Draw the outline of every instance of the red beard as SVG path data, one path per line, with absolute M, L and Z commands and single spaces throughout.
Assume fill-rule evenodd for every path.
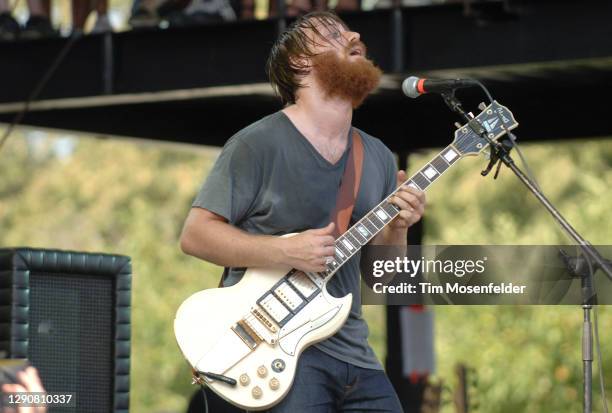
M 312 62 L 314 70 L 314 76 L 326 95 L 331 98 L 338 98 L 346 100 L 350 100 L 354 109 L 360 106 L 370 92 L 372 92 L 378 85 L 383 72 L 371 61 L 365 58 L 350 58 L 348 52 L 351 47 L 347 47 L 345 51 L 347 57 L 343 58 L 338 56 L 337 52 L 333 51 L 322 53 L 313 57 Z M 361 43 L 364 53 L 366 47 Z

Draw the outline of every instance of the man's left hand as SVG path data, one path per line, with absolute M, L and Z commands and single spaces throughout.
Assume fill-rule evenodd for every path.
M 402 184 L 408 179 L 405 171 L 399 170 L 397 174 L 397 183 L 399 188 L 395 195 L 391 198 L 391 202 L 396 205 L 401 209 L 398 216 L 389 224 L 389 227 L 393 229 L 404 229 L 409 227 L 420 220 L 424 212 L 426 202 L 425 193 L 417 189 Z

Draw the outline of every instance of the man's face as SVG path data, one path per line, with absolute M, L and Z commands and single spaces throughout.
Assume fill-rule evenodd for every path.
M 311 33 L 314 45 L 313 52 L 319 54 L 334 51 L 340 59 L 345 59 L 350 61 L 353 59 L 361 59 L 365 58 L 366 52 L 365 44 L 361 42 L 359 33 L 351 31 L 347 28 L 338 22 L 329 22 L 325 24 L 321 22 L 317 26 L 319 33 Z
M 366 47 L 361 41 L 358 33 L 350 31 L 337 21 L 332 24 L 319 23 L 316 27 L 320 34 L 312 33 L 313 41 L 312 52 L 316 55 L 311 58 L 312 76 L 315 82 L 329 98 L 338 98 L 350 101 L 354 109 L 359 106 L 371 91 L 375 89 L 379 82 L 382 72 L 376 67 L 372 61 L 366 58 Z

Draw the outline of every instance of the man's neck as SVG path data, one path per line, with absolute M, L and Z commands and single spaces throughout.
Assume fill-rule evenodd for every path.
M 312 141 L 325 141 L 336 144 L 341 145 L 346 142 L 351 125 L 353 109 L 350 102 L 338 99 L 325 99 L 319 96 L 315 96 L 311 93 L 299 97 L 296 103 L 287 107 L 283 110 L 295 125 L 306 138 Z

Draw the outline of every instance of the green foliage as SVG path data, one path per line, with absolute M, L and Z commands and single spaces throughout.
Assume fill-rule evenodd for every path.
M 582 312 L 579 307 L 561 306 L 498 307 L 486 306 L 436 306 L 436 352 L 439 376 L 452 385 L 453 366 L 460 361 L 476 369 L 478 381 L 474 394 L 482 412 L 499 413 L 524 412 L 580 412 L 582 396 L 581 330 Z M 526 190 L 510 170 L 503 169 L 497 181 L 481 177 L 479 172 L 487 164 L 480 158 L 467 158 L 448 172 L 428 191 L 428 206 L 425 218 L 425 244 L 496 244 L 519 245 L 573 244 L 534 197 Z M 612 221 L 609 217 L 612 200 L 612 146 L 610 139 L 539 145 L 526 145 L 521 147 L 543 191 L 574 227 L 594 244 L 610 245 L 612 231 Z M 608 334 L 612 327 L 612 313 L 608 307 L 600 307 L 600 331 L 608 395 L 612 390 L 612 354 Z M 411 157 L 411 164 L 415 169 L 430 159 L 436 152 Z M 594 411 L 600 411 L 598 378 L 594 377 Z M 454 411 L 449 404 L 443 412 Z M 518 155 L 513 155 L 521 168 Z
M 198 290 L 216 286 L 221 268 L 183 255 L 178 246 L 178 236 L 194 195 L 218 152 L 189 146 L 151 144 L 126 140 L 96 140 L 82 137 L 73 141 L 18 131 L 0 154 L 0 245 L 69 249 L 126 254 L 133 258 L 132 366 L 131 412 L 185 411 L 188 396 L 193 392 L 188 369 L 174 341 L 172 322 L 176 309 L 185 298 Z M 570 307 L 437 307 L 436 312 L 436 345 L 439 375 L 449 383 L 454 363 L 461 361 L 477 368 L 479 383 L 477 393 L 483 412 L 577 412 L 580 404 L 580 309 Z M 493 243 L 502 244 L 552 244 L 566 241 L 545 213 L 506 170 L 497 182 L 478 177 L 483 161 L 463 161 L 446 174 L 428 194 L 429 205 L 426 218 L 427 244 Z M 608 140 L 525 147 L 526 153 L 547 194 L 572 223 L 594 243 L 609 244 L 612 222 L 606 218 L 612 201 L 612 146 Z M 370 341 L 381 359 L 385 356 L 384 307 L 368 306 L 363 309 L 371 329 Z M 612 354 L 607 343 L 612 320 L 609 309 L 600 310 L 602 344 L 608 372 L 612 366 Z M 417 168 L 432 155 L 413 156 L 410 163 Z M 64 152 L 73 143 L 74 151 Z

